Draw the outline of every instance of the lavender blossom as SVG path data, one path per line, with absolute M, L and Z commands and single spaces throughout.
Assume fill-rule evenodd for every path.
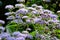
M 8 33 L 2 33 L 1 36 L 1 38 L 6 38 L 10 37 L 10 34 Z
M 51 2 L 51 0 L 42 0 L 46 2 Z
M 14 16 L 10 16 L 6 19 L 8 20 L 12 20 L 16 18 Z
M 26 19 L 26 22 L 29 23 L 32 21 L 30 19 Z
M 18 37 L 21 33 L 17 31 L 18 32 L 14 32 L 12 35 L 15 37 Z
M 17 19 L 13 20 L 13 22 L 19 23 L 23 23 L 22 19 Z
M 22 19 L 27 19 L 29 17 L 27 16 L 23 16 Z
M 24 8 L 25 6 L 26 5 L 20 4 L 15 4 L 15 8 Z
M 25 40 L 25 38 L 23 37 L 20 37 L 16 38 L 16 40 Z
M 0 19 L 0 24 L 5 24 L 5 21 L 1 20 Z
M 25 2 L 25 0 L 17 0 L 17 2 Z
M 38 18 L 34 18 L 36 19 L 33 19 L 35 23 L 37 23 L 42 19 Z
M 36 9 L 32 7 L 28 7 L 28 11 L 31 12 L 31 11 L 35 11 Z
M 37 6 L 36 9 L 43 9 L 43 7 L 41 6 Z
M 14 9 L 14 6 L 12 5 L 7 5 L 6 4 L 5 9 Z
M 15 13 L 27 14 L 28 12 L 28 10 L 24 8 L 20 9 Z
M 58 17 L 58 16 L 53 14 L 49 14 L 49 16 L 53 19 Z
M 10 40 L 17 40 L 13 37 L 8 37 L 5 39 Z
M 19 14 L 16 14 L 15 17 L 17 19 L 21 18 Z
M 28 34 L 26 38 L 31 39 L 33 39 L 33 36 Z
M 30 13 L 35 14 L 39 14 L 37 10 L 33 11 Z
M 6 29 L 4 27 L 0 26 L 0 31 L 4 32 L 3 31 Z
M 28 34 L 28 31 L 22 31 L 23 34 Z
M 4 14 L 8 16 L 14 14 L 14 12 L 8 12 Z

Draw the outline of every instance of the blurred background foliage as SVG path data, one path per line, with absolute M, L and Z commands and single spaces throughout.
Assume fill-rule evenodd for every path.
M 59 4 L 60 0 L 25 0 L 26 7 L 27 6 L 31 6 L 33 4 L 41 5 L 46 9 L 48 9 L 55 12 L 56 14 L 57 10 L 60 10 L 60 5 L 59 7 L 60 2 Z M 9 10 L 7 10 L 5 8 L 5 6 L 10 4 L 13 5 L 17 3 L 16 0 L 0 0 L 0 18 L 1 20 L 5 20 L 7 23 L 6 16 L 3 14 Z M 2 17 L 3 17 L 3 18 L 2 19 Z

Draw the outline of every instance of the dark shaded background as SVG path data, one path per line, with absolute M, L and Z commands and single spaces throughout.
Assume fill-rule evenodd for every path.
M 6 22 L 4 26 L 7 24 L 6 16 L 3 14 L 6 13 L 8 10 L 5 9 L 5 6 L 10 4 L 13 5 L 17 3 L 16 0 L 0 0 L 3 3 L 0 5 L 0 20 L 4 20 Z M 58 5 L 60 4 L 59 2 L 60 2 L 60 1 L 57 0 L 52 0 L 52 2 L 48 3 L 48 2 L 45 2 L 45 3 L 50 4 L 50 5 L 54 3 L 56 3 L 57 7 L 55 8 L 56 9 L 55 12 L 58 10 L 60 10 L 60 7 Z M 25 4 L 28 1 L 26 0 Z M 56 2 L 57 2 L 57 3 Z M 49 9 L 49 8 L 48 9 Z
M 0 20 L 4 20 L 6 22 L 4 26 L 8 23 L 7 22 L 6 17 L 8 17 L 3 14 L 6 13 L 8 10 L 5 9 L 5 6 L 10 4 L 13 5 L 17 3 L 16 0 L 0 0 L 2 3 L 2 5 L 0 7 Z

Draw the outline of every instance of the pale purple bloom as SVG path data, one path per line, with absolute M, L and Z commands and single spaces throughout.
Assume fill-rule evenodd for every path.
M 18 14 L 20 13 L 23 14 L 27 14 L 28 12 L 28 10 L 24 8 L 20 9 L 15 13 L 19 13 Z
M 19 23 L 23 23 L 22 19 L 17 19 L 13 20 L 13 22 Z
M 8 12 L 4 14 L 8 16 L 14 14 L 14 12 Z
M 28 7 L 28 10 L 31 11 L 35 11 L 36 9 L 32 7 Z
M 17 0 L 17 2 L 25 2 L 25 0 Z
M 26 19 L 26 22 L 29 23 L 32 21 L 30 19 Z
M 15 37 L 18 37 L 21 33 L 18 31 L 16 33 L 15 31 L 12 35 Z
M 44 24 L 45 24 L 45 21 L 43 20 L 41 20 L 37 23 Z
M 3 31 L 6 29 L 4 27 L 0 26 L 0 31 L 4 32 Z
M 37 23 L 42 19 L 38 18 L 34 18 L 36 19 L 33 19 L 35 23 Z
M 37 6 L 36 9 L 43 9 L 43 7 L 41 6 Z
M 13 37 L 8 37 L 5 39 L 10 40 L 17 40 Z
M 23 16 L 22 19 L 27 19 L 29 17 L 27 16 Z
M 6 18 L 8 19 L 6 20 L 12 20 L 16 18 L 14 16 L 10 16 Z
M 15 4 L 15 7 L 18 8 L 24 8 L 26 6 L 22 4 Z
M 35 37 L 38 38 L 39 38 L 40 34 L 36 33 Z
M 51 2 L 51 0 L 42 0 L 46 2 Z
M 60 23 L 57 23 L 56 26 L 56 28 L 60 29 Z
M 22 31 L 23 34 L 28 34 L 28 31 Z
M 16 38 L 16 40 L 25 40 L 25 38 L 23 37 L 20 37 Z
M 56 19 L 51 20 L 56 23 L 58 23 L 60 21 Z
M 58 17 L 58 16 L 53 14 L 49 14 L 50 17 L 53 18 L 53 19 Z
M 25 34 L 21 33 L 19 36 L 19 37 L 23 37 L 26 38 L 27 36 L 27 34 Z
M 19 14 L 15 14 L 15 17 L 16 19 L 21 18 Z
M 29 34 L 28 34 L 26 38 L 31 39 L 33 39 L 33 36 Z
M 0 19 L 0 24 L 5 24 L 5 21 L 1 20 Z
M 49 10 L 45 10 L 42 12 L 50 14 L 52 12 Z
M 39 14 L 37 10 L 33 11 L 32 10 L 32 14 Z
M 14 9 L 14 6 L 12 5 L 7 5 L 6 4 L 5 9 Z
M 2 33 L 1 36 L 1 38 L 6 38 L 10 37 L 10 34 L 8 33 Z

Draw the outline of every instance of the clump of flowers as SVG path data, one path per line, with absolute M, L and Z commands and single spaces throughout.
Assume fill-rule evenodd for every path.
M 20 2 L 20 4 L 15 4 L 15 6 L 12 6 L 12 5 L 7 5 L 5 8 L 8 9 L 10 12 L 5 13 L 5 15 L 7 15 L 8 16 L 7 19 L 9 21 L 6 27 L 6 32 L 4 32 L 0 34 L 2 36 L 0 38 L 5 40 L 59 40 L 60 39 L 60 34 L 59 33 L 60 33 L 60 21 L 58 20 L 58 16 L 56 14 L 54 14 L 55 13 L 47 9 L 44 9 L 41 5 L 38 6 L 38 5 L 34 4 L 32 5 L 32 7 L 28 7 L 24 5 L 23 2 L 25 2 L 25 0 L 17 0 L 17 2 Z M 19 8 L 14 12 L 13 11 L 15 8 Z M 1 22 L 0 23 L 4 24 L 4 22 L 3 23 Z M 0 28 L 1 29 L 1 28 Z M 3 29 L 3 28 L 2 29 Z M 3 31 L 3 30 L 2 31 Z

